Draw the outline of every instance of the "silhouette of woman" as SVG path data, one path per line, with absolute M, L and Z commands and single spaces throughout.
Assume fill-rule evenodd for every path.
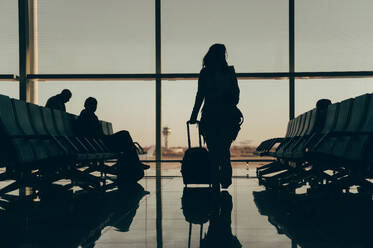
M 222 44 L 214 44 L 209 49 L 203 60 L 203 65 L 199 75 L 198 88 L 192 113 L 189 122 L 196 123 L 198 114 L 202 104 L 204 102 L 200 124 L 201 132 L 206 142 L 209 151 L 211 166 L 211 170 L 214 186 L 219 188 L 219 182 L 223 188 L 227 188 L 231 185 L 232 169 L 230 162 L 230 146 L 237 136 L 240 126 L 242 115 L 237 106 L 239 99 L 239 89 L 235 71 L 233 66 L 228 66 L 226 59 L 226 47 Z

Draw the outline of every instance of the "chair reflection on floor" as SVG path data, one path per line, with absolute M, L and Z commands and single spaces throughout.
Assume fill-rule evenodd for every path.
M 136 185 L 130 190 L 124 192 L 116 190 L 102 194 L 88 194 L 69 200 L 63 199 L 58 202 L 37 202 L 21 203 L 17 206 L 8 209 L 0 214 L 0 219 L 1 223 L 0 228 L 2 247 L 80 247 L 85 248 L 94 247 L 97 240 L 101 237 L 102 231 L 105 227 L 111 226 L 120 232 L 124 232 L 128 231 L 134 217 L 140 201 L 148 192 L 143 189 L 141 185 Z
M 199 238 L 200 244 L 200 248 L 211 247 L 217 248 L 222 247 L 229 247 L 231 248 L 242 247 L 237 237 L 232 234 L 231 223 L 231 216 L 233 205 L 232 198 L 228 191 L 221 191 L 223 192 L 216 191 L 211 188 L 184 188 L 182 199 L 182 208 L 185 219 L 189 224 L 188 248 L 191 247 L 192 225 L 195 224 L 200 225 L 200 233 Z M 203 236 L 203 225 L 209 221 L 209 226 L 207 231 Z
M 297 247 L 296 244 L 306 248 L 339 247 L 339 248 L 350 247 L 360 248 L 367 247 L 372 247 L 371 236 L 371 224 L 373 220 L 373 203 L 372 199 L 362 197 L 358 195 L 350 194 L 330 195 L 314 197 L 306 194 L 300 195 L 292 195 L 271 191 L 263 191 L 259 192 L 253 192 L 254 200 L 261 215 L 268 216 L 268 221 L 275 226 L 279 234 L 286 234 L 293 242 L 293 247 Z

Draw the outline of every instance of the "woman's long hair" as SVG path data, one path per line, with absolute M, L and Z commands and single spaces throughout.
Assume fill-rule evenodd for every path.
M 227 68 L 228 66 L 226 59 L 226 48 L 224 44 L 213 44 L 209 49 L 207 53 L 204 57 L 203 60 L 202 67 L 207 69 L 210 70 L 223 70 Z

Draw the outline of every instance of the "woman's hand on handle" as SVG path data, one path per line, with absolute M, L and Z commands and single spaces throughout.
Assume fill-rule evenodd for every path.
M 187 123 L 192 124 L 194 124 L 198 122 L 197 119 L 197 115 L 193 112 L 190 117 L 189 121 L 187 121 Z
M 188 121 L 187 122 L 187 123 L 192 124 L 196 124 L 198 122 L 197 119 L 193 118 L 192 120 L 192 118 Z

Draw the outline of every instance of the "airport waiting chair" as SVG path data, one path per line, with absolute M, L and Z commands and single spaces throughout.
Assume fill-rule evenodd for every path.
M 288 130 L 285 137 L 282 140 L 276 151 L 269 153 L 278 160 L 257 168 L 257 175 L 259 179 L 259 183 L 262 184 L 262 181 L 266 179 L 264 176 L 268 174 L 276 173 L 282 171 L 288 171 L 288 166 L 287 162 L 282 159 L 281 160 L 281 156 L 288 146 L 290 145 L 300 138 L 300 136 L 303 132 L 305 126 L 308 126 L 308 122 L 310 121 L 310 114 L 306 114 L 298 116 L 294 119 L 289 121 L 288 126 Z
M 12 191 L 26 187 L 31 187 L 35 190 L 29 197 L 33 198 L 45 189 L 54 187 L 55 183 L 62 179 L 68 179 L 72 182 L 60 187 L 67 191 L 76 185 L 86 190 L 104 190 L 110 188 L 105 186 L 107 179 L 111 180 L 110 187 L 115 186 L 115 178 L 106 176 L 105 169 L 111 163 L 121 157 L 124 153 L 112 153 L 105 145 L 101 138 L 82 137 L 75 133 L 74 127 L 77 116 L 60 111 L 38 106 L 37 105 L 14 99 L 10 99 L 8 96 L 0 95 L 0 166 L 5 167 L 6 171 L 0 175 L 0 180 L 11 180 L 11 183 L 0 189 L 0 197 L 9 199 L 8 194 Z M 113 134 L 112 123 L 104 122 L 105 134 Z
M 365 124 L 368 120 L 370 102 L 372 95 L 366 94 L 356 98 L 353 102 L 350 114 L 347 123 L 343 123 L 343 116 L 338 119 L 340 124 L 336 126 L 336 130 L 319 143 L 321 144 L 316 148 L 316 153 L 319 157 L 320 162 L 316 163 L 315 166 L 318 170 L 333 169 L 334 173 L 332 176 L 326 175 L 324 179 L 324 185 L 342 189 L 347 189 L 353 185 L 367 185 L 365 182 L 369 172 L 369 164 L 365 159 L 364 153 L 369 149 L 369 137 L 365 142 L 361 139 L 360 142 L 352 142 L 352 140 L 356 140 L 356 137 L 367 129 L 362 128 L 371 128 Z
M 284 137 L 274 138 L 269 139 L 262 142 L 261 143 L 256 149 L 256 151 L 254 151 L 254 154 L 260 156 L 270 156 L 274 154 L 270 151 L 275 147 L 275 145 L 280 143 L 285 139 L 293 136 L 290 135 L 294 132 L 293 131 L 295 126 L 295 121 L 294 119 L 288 122 L 287 131 Z
M 307 184 L 313 189 L 349 190 L 352 185 L 356 185 L 363 191 L 373 191 L 372 176 L 373 160 L 370 155 L 373 144 L 373 94 L 366 94 L 355 98 L 329 105 L 323 118 L 317 110 L 311 110 L 297 117 L 294 121 L 296 127 L 289 134 L 290 138 L 286 140 L 278 147 L 274 156 L 277 161 L 258 168 L 257 173 L 260 183 L 268 188 L 292 191 L 301 186 Z M 281 167 L 279 164 L 286 165 Z M 322 124 L 319 119 L 323 120 Z

